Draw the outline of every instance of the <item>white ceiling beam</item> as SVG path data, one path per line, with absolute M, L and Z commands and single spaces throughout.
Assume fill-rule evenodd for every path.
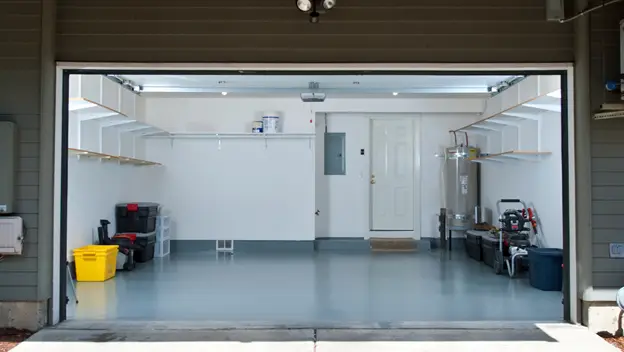
M 487 87 L 431 87 L 409 88 L 394 88 L 390 87 L 380 88 L 355 87 L 343 88 L 325 88 L 321 85 L 318 91 L 326 93 L 357 94 L 378 94 L 386 93 L 390 94 L 396 92 L 402 94 L 488 94 Z M 299 93 L 311 91 L 306 87 L 207 87 L 184 87 L 144 86 L 142 92 L 145 93 L 220 93 L 225 91 L 229 93 L 240 93 L 251 94 L 255 93 L 270 94 Z

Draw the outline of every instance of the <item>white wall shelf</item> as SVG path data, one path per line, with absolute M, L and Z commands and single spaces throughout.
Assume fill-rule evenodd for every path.
M 493 154 L 485 155 L 475 158 L 471 159 L 471 161 L 480 163 L 487 162 L 496 162 L 517 161 L 521 160 L 528 161 L 538 161 L 552 154 L 549 152 L 525 151 L 511 150 L 505 152 Z
M 167 139 L 186 138 L 213 139 L 243 138 L 252 139 L 254 138 L 259 139 L 297 139 L 314 138 L 316 134 L 314 133 L 227 133 L 205 132 L 176 132 L 172 133 L 164 132 L 156 133 L 145 137 L 148 138 L 163 138 Z
M 144 109 L 141 109 L 144 99 L 104 76 L 98 75 L 73 75 L 70 79 L 70 98 L 68 104 L 70 114 L 69 131 L 69 148 L 115 157 L 117 162 L 144 165 L 145 150 L 143 137 L 153 134 L 164 133 L 164 130 L 147 123 Z
M 118 127 L 126 132 L 134 132 L 143 133 L 147 131 L 149 133 L 155 133 L 164 132 L 160 129 L 139 121 L 134 118 L 114 109 L 89 100 L 85 98 L 70 98 L 69 103 L 69 111 L 81 121 L 96 120 L 100 123 L 102 127 Z
M 73 148 L 68 148 L 68 153 L 74 156 L 81 157 L 96 158 L 105 161 L 110 161 L 117 162 L 121 164 L 130 164 L 140 166 L 161 166 L 162 164 L 150 161 L 114 155 Z
M 468 132 L 485 133 L 493 131 L 500 131 L 507 126 L 517 126 L 527 120 L 539 120 L 541 115 L 545 112 L 561 112 L 561 92 L 559 89 L 527 100 L 484 118 L 478 121 L 462 127 L 450 132 Z
M 481 119 L 456 129 L 449 131 L 453 133 L 461 133 L 474 134 L 476 138 L 470 140 L 473 146 L 479 147 L 482 153 L 494 156 L 483 160 L 500 162 L 508 159 L 536 160 L 531 151 L 540 152 L 549 152 L 548 148 L 544 148 L 550 135 L 549 129 L 555 121 L 559 121 L 561 114 L 562 94 L 559 77 L 555 76 L 528 76 L 520 82 L 489 98 L 485 102 Z
M 124 118 L 127 117 L 120 112 L 112 108 L 106 107 L 98 103 L 92 101 L 88 99 L 80 97 L 74 98 L 69 98 L 69 111 L 72 112 L 82 120 L 113 118 L 117 116 Z

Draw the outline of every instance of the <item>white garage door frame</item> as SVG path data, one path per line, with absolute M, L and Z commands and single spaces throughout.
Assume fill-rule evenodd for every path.
M 578 286 L 577 269 L 576 216 L 574 118 L 574 104 L 572 96 L 574 84 L 573 63 L 531 64 L 384 64 L 280 64 L 254 63 L 221 63 L 217 64 L 199 63 L 100 63 L 58 62 L 56 74 L 56 93 L 54 198 L 54 245 L 52 315 L 50 323 L 54 326 L 65 319 L 61 307 L 64 302 L 65 289 L 60 288 L 67 280 L 63 277 L 65 260 L 62 243 L 62 203 L 62 179 L 64 154 L 63 141 L 63 83 L 65 75 L 70 72 L 82 70 L 121 71 L 133 70 L 140 71 L 153 71 L 154 75 L 161 71 L 177 71 L 180 75 L 187 71 L 205 71 L 205 74 L 223 74 L 227 71 L 236 72 L 270 71 L 283 73 L 312 72 L 321 71 L 347 74 L 351 71 L 376 73 L 391 72 L 395 73 L 400 71 L 405 74 L 482 74 L 531 72 L 535 74 L 561 74 L 567 85 L 568 96 L 567 103 L 567 201 L 568 239 L 564 239 L 564 246 L 567 252 L 566 273 L 568 278 L 567 297 L 564 316 L 571 323 L 580 323 L 577 319 Z

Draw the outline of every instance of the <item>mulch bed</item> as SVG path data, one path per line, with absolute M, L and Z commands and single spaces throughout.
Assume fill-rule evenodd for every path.
M 613 334 L 606 332 L 599 332 L 598 335 L 604 339 L 606 341 L 612 345 L 618 348 L 622 351 L 624 351 L 624 337 L 622 336 L 614 336 Z
M 9 329 L 0 329 L 0 352 L 7 352 L 18 345 L 21 342 L 29 338 L 33 334 L 26 331 L 21 330 Z

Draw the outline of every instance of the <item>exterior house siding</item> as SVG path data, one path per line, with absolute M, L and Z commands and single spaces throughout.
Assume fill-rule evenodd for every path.
M 0 261 L 0 327 L 3 323 L 3 303 L 14 301 L 42 301 L 49 298 L 52 284 L 52 212 L 53 154 L 51 146 L 53 137 L 54 72 L 53 58 L 62 61 L 111 62 L 189 62 L 344 63 L 348 62 L 365 63 L 507 63 L 574 62 L 573 25 L 545 21 L 545 0 L 341 0 L 338 7 L 322 17 L 319 24 L 309 24 L 306 15 L 297 11 L 291 0 L 0 0 L 0 120 L 16 121 L 19 129 L 19 158 L 16 191 L 18 212 L 25 220 L 28 231 L 24 255 Z M 592 122 L 592 166 L 594 281 L 597 286 L 621 285 L 624 273 L 609 257 L 604 244 L 620 238 L 622 222 L 618 218 L 624 210 L 624 165 L 624 154 L 613 150 L 622 147 L 618 138 L 624 128 L 623 122 Z M 602 88 L 605 77 L 617 77 L 619 72 L 619 41 L 618 22 L 622 14 L 622 6 L 616 5 L 592 15 L 592 103 L 596 106 L 608 98 Z
M 319 24 L 309 24 L 306 15 L 297 10 L 293 1 L 275 0 L 257 1 L 253 0 L 58 0 L 57 59 L 61 61 L 114 62 L 326 62 L 353 62 L 364 63 L 387 62 L 433 62 L 448 63 L 507 62 L 573 62 L 573 25 L 546 22 L 545 0 L 385 0 L 341 0 L 336 8 L 322 16 Z
M 34 301 L 38 299 L 39 204 L 39 184 L 40 88 L 41 66 L 40 54 L 41 40 L 41 0 L 22 0 L 20 1 L 0 1 L 0 121 L 13 121 L 18 127 L 18 143 L 19 157 L 17 165 L 16 191 L 16 210 L 19 216 L 23 217 L 27 230 L 23 256 L 7 257 L 0 263 L 0 301 Z
M 593 255 L 592 268 L 593 275 L 592 282 L 594 287 L 621 287 L 624 283 L 624 262 L 620 259 L 610 259 L 609 254 L 609 243 L 615 242 L 624 243 L 624 119 L 591 121 L 592 217 L 592 251 Z M 619 22 L 624 16 L 624 6 L 619 4 L 611 6 L 606 10 L 597 11 L 591 17 L 591 48 L 590 52 L 591 64 L 590 70 L 591 84 L 591 103 L 593 111 L 597 111 L 602 103 L 613 102 L 621 102 L 619 93 L 608 93 L 604 87 L 606 80 L 617 80 L 620 75 L 620 37 Z

